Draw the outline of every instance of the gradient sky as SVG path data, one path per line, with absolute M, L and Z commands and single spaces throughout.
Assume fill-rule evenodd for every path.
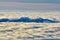
M 0 0 L 0 10 L 60 10 L 60 0 Z

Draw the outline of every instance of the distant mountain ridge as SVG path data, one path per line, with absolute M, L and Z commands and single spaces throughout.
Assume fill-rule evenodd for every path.
M 56 20 L 46 19 L 41 18 L 41 17 L 34 19 L 32 19 L 28 17 L 22 17 L 18 19 L 10 19 L 6 18 L 4 19 L 0 19 L 0 22 L 31 22 L 42 23 L 58 23 L 60 21 Z

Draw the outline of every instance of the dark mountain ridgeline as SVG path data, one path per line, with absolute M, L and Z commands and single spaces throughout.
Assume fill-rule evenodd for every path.
M 59 21 L 47 19 L 39 18 L 33 19 L 26 17 L 22 17 L 18 19 L 10 19 L 4 18 L 6 19 L 0 19 L 0 22 L 31 22 L 42 23 L 58 23 Z

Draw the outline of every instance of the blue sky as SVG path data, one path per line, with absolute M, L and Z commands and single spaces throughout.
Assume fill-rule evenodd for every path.
M 33 3 L 59 3 L 60 5 L 60 0 L 0 0 L 0 2 L 22 2 Z
M 60 0 L 0 0 L 0 10 L 60 10 Z

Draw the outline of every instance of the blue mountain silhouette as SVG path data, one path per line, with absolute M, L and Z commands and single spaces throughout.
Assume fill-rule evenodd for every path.
M 9 19 L 0 19 L 0 22 L 5 22 L 9 21 Z
M 11 19 L 11 20 L 6 18 L 4 19 L 0 19 L 0 22 L 31 22 L 42 23 L 56 23 L 60 21 L 58 21 L 47 19 L 39 18 L 33 19 L 26 17 L 22 17 L 18 19 Z
M 9 22 L 30 22 L 32 20 L 30 18 L 26 17 L 22 17 L 18 19 L 9 20 Z

